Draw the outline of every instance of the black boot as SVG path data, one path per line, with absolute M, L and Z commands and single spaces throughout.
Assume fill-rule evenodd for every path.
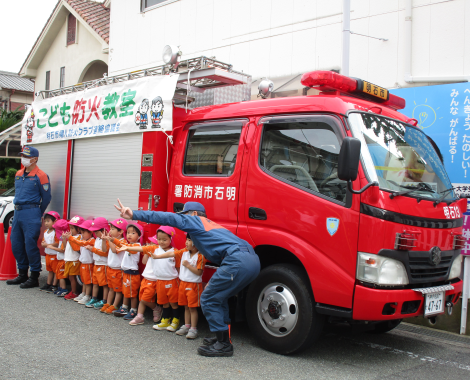
M 19 270 L 19 274 L 18 275 L 15 279 L 9 280 L 6 281 L 6 284 L 9 285 L 19 285 L 27 281 L 28 279 L 28 270 Z
M 213 345 L 207 346 L 200 346 L 198 349 L 198 353 L 203 356 L 214 357 L 227 357 L 233 355 L 233 347 L 231 343 L 228 330 L 225 331 L 216 332 L 217 341 Z
M 207 346 L 209 346 L 215 344 L 217 341 L 217 337 L 205 337 L 203 340 L 203 344 Z
M 39 282 L 38 280 L 40 272 L 37 272 L 31 271 L 31 275 L 29 279 L 25 282 L 20 285 L 20 288 L 24 289 L 36 287 L 39 287 Z

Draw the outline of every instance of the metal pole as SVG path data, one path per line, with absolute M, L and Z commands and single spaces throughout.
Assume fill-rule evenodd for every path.
M 470 256 L 466 255 L 468 256 L 464 256 L 464 266 L 463 287 L 462 302 L 461 323 L 460 334 L 464 335 L 466 332 L 467 317 L 468 309 L 468 304 L 470 285 Z
M 350 40 L 350 0 L 343 0 L 343 38 L 342 45 L 343 43 L 342 49 L 343 49 L 342 53 L 342 57 L 341 74 L 348 76 L 349 74 L 349 62 Z

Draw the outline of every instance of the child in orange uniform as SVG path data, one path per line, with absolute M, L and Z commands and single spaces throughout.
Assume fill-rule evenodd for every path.
M 124 255 L 124 252 L 117 252 L 115 247 L 121 245 L 126 242 L 123 237 L 123 231 L 126 230 L 127 222 L 124 218 L 120 218 L 110 222 L 110 230 L 108 235 L 105 231 L 102 236 L 102 239 L 106 239 L 109 246 L 108 255 L 107 281 L 108 283 L 108 294 L 107 301 L 100 310 L 102 312 L 110 315 L 117 309 L 122 299 L 122 271 L 121 266 Z
M 132 325 L 144 324 L 143 313 L 147 305 L 155 311 L 158 306 L 154 301 L 150 301 L 156 293 L 158 304 L 163 305 L 163 313 L 161 323 L 152 327 L 160 331 L 165 329 L 174 332 L 178 329 L 179 323 L 178 296 L 179 281 L 177 268 L 179 268 L 180 264 L 178 259 L 173 257 L 163 260 L 156 261 L 152 256 L 153 252 L 161 253 L 174 251 L 172 245 L 175 234 L 175 230 L 171 227 L 161 225 L 157 231 L 157 237 L 159 246 L 153 245 L 142 247 L 124 247 L 128 251 L 140 251 L 146 254 L 143 260 L 147 262 L 146 268 L 142 274 L 144 278 L 141 284 L 140 296 L 141 300 L 139 307 L 137 316 L 129 323 Z M 173 314 L 173 320 L 169 317 Z
M 67 220 L 61 219 L 56 221 L 53 225 L 56 234 L 56 238 L 59 239 L 59 243 L 57 247 L 51 244 L 46 247 L 57 252 L 56 278 L 59 282 L 59 285 L 57 289 L 53 294 L 59 296 L 64 296 L 68 294 L 66 287 L 66 280 L 67 276 L 65 276 L 65 263 L 64 258 L 65 246 L 62 240 L 62 235 L 69 230 L 69 226 Z
M 44 249 L 46 256 L 46 269 L 49 273 L 46 283 L 40 290 L 50 293 L 56 290 L 56 286 L 58 281 L 55 275 L 56 270 L 57 266 L 57 251 L 46 247 L 51 244 L 54 247 L 58 247 L 59 241 L 56 236 L 56 233 L 53 226 L 56 220 L 60 219 L 60 215 L 54 211 L 48 211 L 44 216 L 44 223 L 46 230 L 44 233 L 44 237 L 41 244 Z
M 80 245 L 76 244 L 76 241 L 82 239 L 79 229 L 80 225 L 85 221 L 81 216 L 75 215 L 68 223 L 70 227 L 70 231 L 62 235 L 62 239 L 65 246 L 66 246 L 64 255 L 65 265 L 65 270 L 64 275 L 68 277 L 71 284 L 71 292 L 64 296 L 65 301 L 78 297 L 77 290 L 77 283 L 76 276 L 80 274 L 80 263 L 79 259 L 80 255 Z M 69 240 L 70 237 L 74 237 L 76 239 Z
M 113 312 L 114 316 L 119 317 L 124 317 L 125 320 L 131 320 L 135 318 L 137 314 L 140 280 L 139 267 L 140 253 L 138 252 L 119 250 L 124 244 L 123 244 L 115 239 L 114 243 L 117 248 L 118 252 L 123 252 L 124 254 L 121 266 L 123 272 L 123 293 L 124 297 L 122 307 Z M 142 245 L 138 242 L 142 237 L 143 231 L 141 226 L 137 224 L 128 224 L 126 230 L 127 243 L 125 245 L 131 247 Z M 129 311 L 129 304 L 130 303 L 131 308 Z
M 93 246 L 91 245 L 85 246 L 89 251 L 93 252 L 94 265 L 93 270 L 93 276 L 92 280 L 93 284 L 92 299 L 85 304 L 86 307 L 91 308 L 101 309 L 105 303 L 108 295 L 107 270 L 107 259 L 109 248 L 109 246 L 106 240 L 101 238 L 105 231 L 109 233 L 109 225 L 106 219 L 102 217 L 94 219 L 90 228 L 89 228 L 95 235 L 95 242 Z M 103 287 L 103 300 L 98 300 L 99 288 Z
M 194 339 L 198 336 L 197 332 L 198 312 L 197 308 L 200 307 L 200 298 L 202 291 L 202 275 L 206 260 L 194 245 L 189 234 L 187 234 L 186 245 L 186 250 L 169 251 L 158 254 L 152 253 L 151 257 L 155 259 L 162 259 L 174 257 L 178 259 L 181 263 L 179 276 L 180 282 L 179 288 L 178 305 L 185 307 L 185 324 L 175 333 L 178 335 L 186 335 L 186 339 Z M 168 328 L 167 330 L 173 331 Z
M 94 245 L 95 241 L 93 234 L 89 229 L 92 224 L 93 220 L 85 220 L 80 226 L 82 237 L 82 241 L 73 237 L 69 237 L 69 242 L 78 245 L 80 248 L 80 275 L 82 283 L 83 283 L 82 292 L 79 296 L 74 298 L 74 301 L 84 305 L 91 300 L 92 288 L 93 260 L 93 255 L 91 251 L 86 248 L 85 246 Z

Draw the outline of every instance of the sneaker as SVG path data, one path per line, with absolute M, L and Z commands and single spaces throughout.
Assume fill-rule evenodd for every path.
M 174 332 L 176 332 L 177 331 L 180 324 L 180 320 L 177 318 L 173 318 L 173 319 L 171 323 L 167 328 L 167 331 Z
M 132 310 L 130 310 L 124 317 L 123 319 L 126 320 L 130 320 L 134 319 L 137 315 L 137 312 Z
M 93 305 L 94 308 L 99 310 L 103 307 L 106 302 L 102 300 L 101 300 L 97 302 Z
M 184 323 L 180 328 L 180 329 L 176 331 L 176 334 L 182 336 L 186 335 L 188 333 L 189 329 Z
M 171 326 L 170 322 L 170 318 L 163 318 L 160 324 L 157 324 L 153 326 L 153 329 L 158 330 L 165 330 L 170 326 Z
M 131 325 L 139 325 L 144 324 L 145 321 L 143 317 L 139 315 L 136 315 L 134 319 L 128 323 Z
M 78 297 L 78 295 L 72 292 L 70 292 L 63 298 L 66 300 L 71 300 L 77 297 Z
M 52 293 L 55 295 L 57 295 L 62 291 L 64 290 L 60 287 L 56 287 L 58 288 Z
M 99 302 L 99 300 L 95 298 L 92 298 L 84 305 L 88 308 L 93 308 L 95 304 Z
M 73 299 L 73 300 L 77 302 L 79 301 L 84 297 L 85 297 L 86 294 L 85 293 L 81 293 L 81 294 Z
M 129 312 L 130 311 L 122 306 L 119 309 L 114 311 L 113 314 L 116 317 L 122 317 L 126 316 Z M 133 316 L 132 319 L 134 318 Z
M 117 309 L 114 305 L 110 305 L 105 311 L 105 314 L 111 315 L 113 312 L 117 310 Z
M 39 288 L 40 291 L 46 291 L 50 289 L 51 287 L 52 286 L 46 283 L 43 287 Z
M 108 303 L 104 303 L 100 309 L 100 312 L 104 313 L 105 312 L 107 308 L 109 308 L 110 305 Z M 95 309 L 99 308 L 95 305 L 95 307 L 94 305 Z
M 85 305 L 93 298 L 91 296 L 85 295 L 79 302 L 78 300 L 78 304 Z
M 189 329 L 189 330 L 186 336 L 187 339 L 196 339 L 198 336 L 197 330 L 195 329 Z
M 65 297 L 68 293 L 69 295 L 69 291 L 66 289 L 61 289 L 61 291 L 56 294 L 59 297 Z
M 161 306 L 157 305 L 153 311 L 153 321 L 156 323 L 158 323 L 161 319 L 163 308 Z
M 52 286 L 47 290 L 44 292 L 48 293 L 52 293 L 56 292 L 58 288 L 56 286 Z

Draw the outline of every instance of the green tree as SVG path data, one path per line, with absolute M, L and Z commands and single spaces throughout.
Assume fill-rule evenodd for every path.
M 20 106 L 19 107 L 14 110 L 15 111 L 10 111 L 2 110 L 0 114 L 0 132 L 5 130 L 16 124 L 22 120 L 25 112 L 24 110 L 19 110 Z
M 20 159 L 12 159 L 4 158 L 0 160 L 0 188 L 9 188 L 14 186 L 14 179 L 16 171 L 20 169 Z M 19 109 L 19 107 L 13 111 L 9 111 L 3 110 L 0 111 L 0 132 L 1 132 L 11 127 L 19 122 L 23 119 L 25 111 Z
M 13 168 L 10 168 L 7 170 L 6 181 L 7 188 L 10 188 L 14 186 L 16 171 L 17 173 L 17 169 Z

